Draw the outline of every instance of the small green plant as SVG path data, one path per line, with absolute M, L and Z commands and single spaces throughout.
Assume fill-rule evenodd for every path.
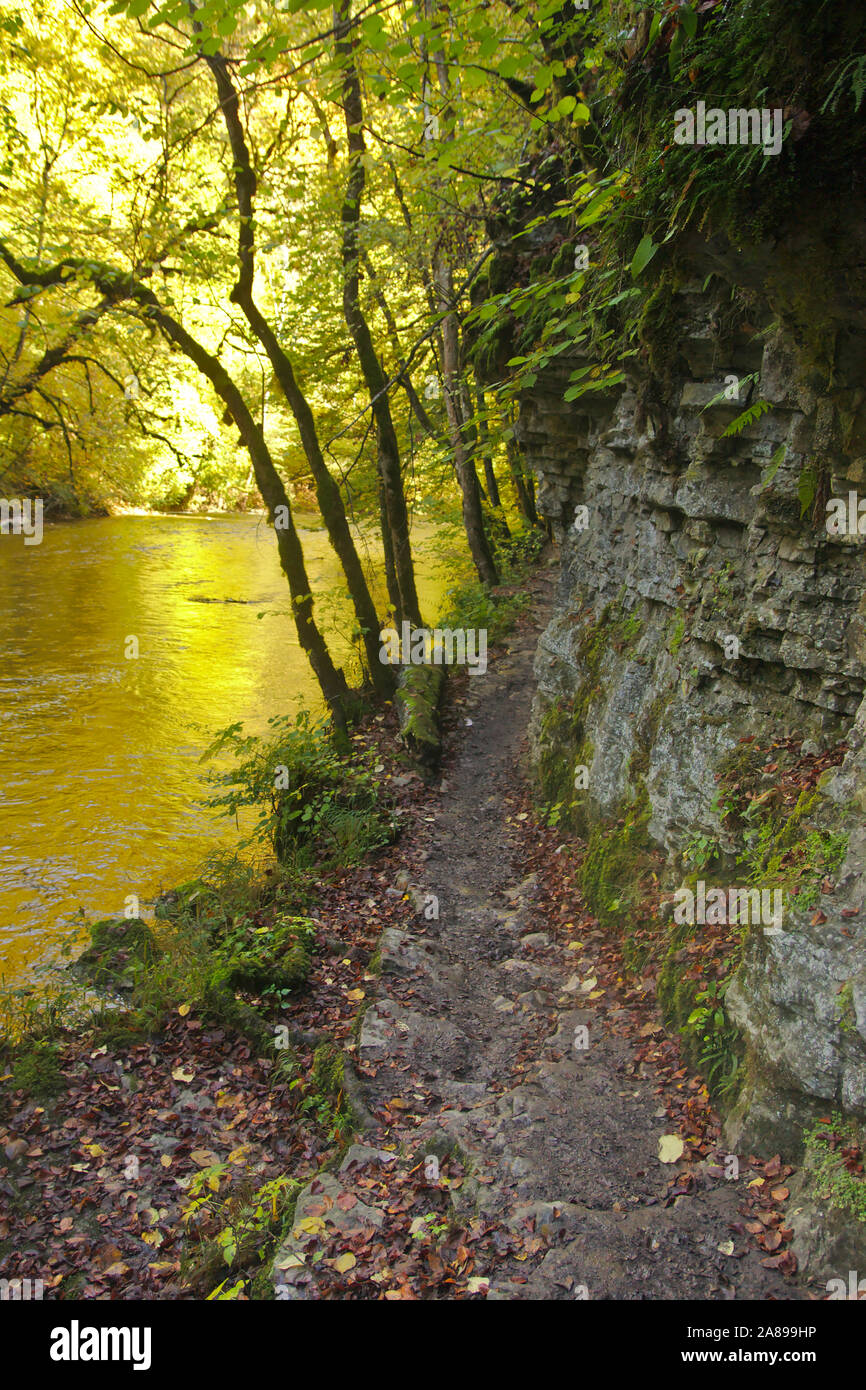
M 283 1174 L 254 1190 L 249 1180 L 232 1189 L 228 1184 L 229 1172 L 227 1164 L 217 1164 L 201 1171 L 192 1178 L 188 1190 L 188 1200 L 182 1212 L 182 1221 L 191 1232 L 200 1232 L 199 1245 L 184 1261 L 187 1284 L 195 1291 L 211 1290 L 211 1298 L 237 1298 L 238 1284 L 226 1293 L 227 1278 L 218 1283 L 220 1273 L 235 1273 L 259 1266 L 267 1259 L 291 1221 L 301 1184 Z
M 866 1222 L 866 1183 L 864 1179 L 862 1136 L 855 1122 L 834 1111 L 830 1124 L 818 1121 L 806 1134 L 807 1169 L 812 1172 L 815 1187 L 819 1194 L 837 1208 L 847 1212 L 859 1222 Z
M 437 1213 L 428 1213 L 418 1219 L 424 1223 L 423 1227 L 419 1226 L 412 1231 L 412 1238 L 421 1241 L 431 1235 L 438 1239 L 448 1231 L 448 1223 L 442 1221 Z
M 459 628 L 487 632 L 487 640 L 489 645 L 499 641 L 511 631 L 520 613 L 524 611 L 530 601 L 530 596 L 523 592 L 494 597 L 479 580 L 470 580 L 449 590 L 447 609 L 440 618 L 438 626 L 455 629 Z
M 738 1032 L 729 1022 L 724 1004 L 724 998 L 730 979 L 729 970 L 732 962 L 726 961 L 722 969 L 727 978 L 713 982 L 695 995 L 695 1005 L 681 1031 L 697 1040 L 698 1065 L 706 1080 L 709 1090 L 723 1099 L 736 1087 L 740 1060 L 738 1049 Z
M 301 1113 L 311 1115 L 326 1133 L 330 1141 L 340 1144 L 344 1143 L 354 1127 L 354 1118 L 344 1087 L 344 1058 L 339 1048 L 329 1043 L 319 1044 L 314 1053 L 313 1063 L 309 1077 L 305 1083 L 300 1077 L 290 1083 L 290 1089 L 301 1088 L 302 1096 L 299 1106 Z
M 846 89 L 850 87 L 854 102 L 854 111 L 858 112 L 866 91 L 866 54 L 855 54 L 847 62 L 843 63 L 833 86 L 820 109 L 822 115 L 828 110 L 835 112 Z
M 302 869 L 318 866 L 350 867 L 394 838 L 395 824 L 389 812 L 374 752 L 343 752 L 326 720 L 312 721 L 307 710 L 294 717 L 278 716 L 269 721 L 273 733 L 267 739 L 244 735 L 242 724 L 233 724 L 221 732 L 202 757 L 208 759 L 230 750 L 234 757 L 234 767 L 213 774 L 214 782 L 227 789 L 211 797 L 209 804 L 236 818 L 242 808 L 254 808 L 260 814 L 253 835 L 266 837 L 280 863 Z
M 704 870 L 721 857 L 721 851 L 718 842 L 714 837 L 701 833 L 694 833 L 686 845 L 683 852 L 684 863 L 700 871 Z

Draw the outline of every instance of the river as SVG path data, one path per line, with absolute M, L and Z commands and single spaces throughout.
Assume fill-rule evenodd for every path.
M 189 878 L 214 846 L 237 843 L 236 827 L 202 804 L 209 790 L 200 756 L 218 729 L 242 720 L 248 732 L 262 733 L 269 717 L 306 706 L 321 710 L 321 699 L 288 614 L 288 589 L 278 565 L 274 534 L 260 515 L 133 515 L 46 526 L 41 545 L 24 545 L 21 537 L 0 536 L 0 610 L 5 618 L 0 647 L 0 977 L 8 984 L 24 983 L 35 964 L 55 958 L 64 941 L 86 939 L 85 919 L 122 915 L 127 898 L 135 893 L 144 905 L 163 889 Z M 465 545 L 456 534 L 419 521 L 413 530 L 422 612 L 435 617 L 451 583 L 468 568 Z M 335 558 L 317 518 L 300 515 L 297 519 L 320 623 L 329 634 L 352 625 Z M 346 659 L 349 640 L 332 640 L 335 657 Z

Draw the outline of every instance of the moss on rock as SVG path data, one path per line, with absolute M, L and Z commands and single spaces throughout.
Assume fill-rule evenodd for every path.
M 58 1046 L 46 1039 L 34 1039 L 21 1044 L 13 1051 L 11 1059 L 12 1072 L 11 1081 L 13 1090 L 21 1090 L 34 1099 L 47 1099 L 60 1093 L 67 1086 L 59 1065 Z
M 155 963 L 163 954 L 147 924 L 138 918 L 126 919 L 105 919 L 91 926 L 91 944 L 74 963 L 73 970 L 82 978 L 99 988 L 130 989 L 134 987 L 136 970 Z

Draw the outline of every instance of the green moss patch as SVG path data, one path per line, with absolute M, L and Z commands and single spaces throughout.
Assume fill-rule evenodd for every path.
M 91 928 L 91 944 L 74 963 L 75 973 L 98 988 L 133 989 L 137 970 L 154 964 L 163 954 L 147 924 L 138 918 L 128 919 L 108 919 L 95 923 Z

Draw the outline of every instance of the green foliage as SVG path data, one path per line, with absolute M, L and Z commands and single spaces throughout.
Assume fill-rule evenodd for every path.
M 203 756 L 208 759 L 229 748 L 236 762 L 231 770 L 214 774 L 213 780 L 228 790 L 212 796 L 210 803 L 234 818 L 241 808 L 252 807 L 260 814 L 254 834 L 265 837 L 280 862 L 298 869 L 316 864 L 329 869 L 357 864 L 370 852 L 390 842 L 395 833 L 373 752 L 345 754 L 339 747 L 327 721 L 314 721 L 307 710 L 294 717 L 280 715 L 269 720 L 271 736 L 265 739 L 243 735 L 241 723 L 223 730 Z
M 537 561 L 546 543 L 546 535 L 540 527 L 523 526 L 511 530 L 510 534 L 498 538 L 495 547 L 495 557 L 504 576 L 504 583 L 519 582 Z
M 747 882 L 767 887 L 780 887 L 798 908 L 805 909 L 817 904 L 823 879 L 837 873 L 844 859 L 849 839 L 848 833 L 805 822 L 807 817 L 820 815 L 820 795 L 803 790 L 792 811 L 774 812 L 768 803 L 756 798 L 740 806 L 743 848 L 736 861 L 746 870 Z
M 683 851 L 683 858 L 685 863 L 700 872 L 707 868 L 720 857 L 720 847 L 717 840 L 712 836 L 696 831 L 690 838 Z
M 742 1047 L 739 1031 L 729 1022 L 724 1005 L 724 998 L 731 976 L 732 963 L 728 961 L 723 968 L 726 978 L 709 984 L 694 995 L 694 1006 L 680 1030 L 687 1044 L 691 1042 L 693 1055 L 711 1093 L 723 1100 L 728 1100 L 738 1085 Z
M 310 973 L 312 941 L 316 932 L 315 924 L 306 917 L 283 916 L 266 925 L 256 925 L 255 919 L 239 918 L 219 941 L 215 953 L 219 964 L 210 981 L 214 984 L 222 983 L 231 988 L 273 996 L 281 1001 L 304 985 Z
M 854 111 L 858 112 L 866 91 L 866 54 L 856 54 L 842 64 L 838 76 L 821 109 L 822 113 L 829 110 L 835 113 L 849 88 L 854 101 Z
M 546 536 L 540 527 L 521 526 L 512 530 L 510 535 L 500 536 L 494 549 L 502 581 L 498 591 L 493 593 L 477 579 L 471 579 L 449 589 L 447 604 L 437 623 L 440 627 L 486 630 L 488 646 L 500 642 L 513 628 L 520 614 L 525 611 L 531 601 L 529 595 L 519 587 L 538 558 L 546 542 Z
M 498 642 L 512 629 L 517 618 L 527 605 L 526 595 L 516 594 L 501 598 L 492 595 L 487 587 L 477 580 L 469 580 L 448 591 L 449 604 L 441 619 L 442 627 L 487 630 L 489 645 Z
M 182 1272 L 185 1282 L 192 1291 L 220 1301 L 236 1297 L 245 1288 L 255 1269 L 269 1263 L 284 1233 L 290 1229 L 301 1183 L 282 1175 L 254 1189 L 249 1179 L 232 1186 L 227 1164 L 221 1164 L 199 1171 L 191 1180 L 181 1219 L 191 1233 L 201 1232 L 195 1249 L 183 1259 Z M 225 1275 L 242 1272 L 245 1276 L 231 1285 Z

